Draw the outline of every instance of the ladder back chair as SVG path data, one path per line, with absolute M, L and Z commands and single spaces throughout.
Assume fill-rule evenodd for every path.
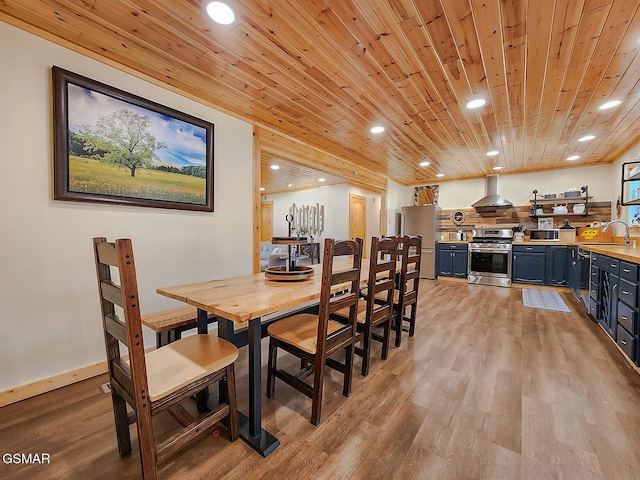
M 275 394 L 275 380 L 278 378 L 312 399 L 311 422 L 315 425 L 320 424 L 324 378 L 327 365 L 343 373 L 343 395 L 349 396 L 351 391 L 356 329 L 356 311 L 359 289 L 362 252 L 362 239 L 337 241 L 325 238 L 322 272 L 322 280 L 318 315 L 304 313 L 293 315 L 272 323 L 267 329 L 269 336 L 269 356 L 266 394 L 271 399 Z M 277 367 L 277 356 L 279 348 L 299 358 L 301 362 L 302 371 L 295 375 Z M 341 309 L 346 309 L 350 312 L 346 324 L 330 320 L 330 315 Z M 306 372 L 305 365 L 312 366 L 313 372 L 313 384 L 309 385 L 303 379 Z M 345 257 L 346 269 L 334 269 L 334 264 L 338 257 Z M 344 364 L 330 357 L 343 350 L 347 353 Z
M 361 291 L 364 298 L 359 298 L 357 320 L 357 335 L 356 343 L 361 343 L 361 348 L 356 348 L 355 353 L 362 357 L 361 375 L 367 376 L 369 371 L 372 341 L 376 340 L 382 343 L 381 359 L 386 360 L 388 356 L 393 318 L 393 300 L 396 274 L 397 254 L 397 243 L 394 238 L 388 237 L 380 239 L 372 237 L 371 246 L 367 287 Z M 336 314 L 336 319 L 344 322 L 348 315 L 348 311 L 343 310 Z M 382 335 L 374 331 L 378 327 L 382 327 Z
M 238 418 L 236 397 L 234 363 L 238 355 L 236 347 L 230 343 L 213 335 L 199 334 L 181 339 L 145 354 L 135 265 L 131 239 L 121 239 L 109 242 L 103 237 L 93 239 L 95 260 L 115 424 L 119 452 L 122 457 L 131 453 L 130 424 L 136 422 L 143 479 L 157 479 L 157 463 L 177 451 L 205 430 L 224 418 L 228 419 L 230 437 L 233 442 L 238 436 Z M 218 381 L 226 382 L 226 401 L 197 418 L 179 403 Z M 157 443 L 154 437 L 152 417 L 166 410 L 183 426 L 176 433 Z M 121 357 L 120 342 L 128 347 L 128 361 Z M 112 280 L 111 267 L 117 269 L 119 278 Z M 128 413 L 127 404 L 133 411 Z
M 413 337 L 415 333 L 415 326 L 420 278 L 422 236 L 412 236 L 398 237 L 398 254 L 401 259 L 402 264 L 394 298 L 394 313 L 395 345 L 400 347 L 403 328 L 405 322 L 409 323 L 409 336 Z M 405 315 L 407 308 L 409 308 L 410 314 Z

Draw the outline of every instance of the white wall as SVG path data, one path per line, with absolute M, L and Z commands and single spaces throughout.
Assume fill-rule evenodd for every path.
M 612 177 L 613 173 L 611 165 L 599 165 L 601 166 L 579 167 L 531 173 L 500 175 L 498 185 L 499 194 L 506 198 L 516 206 L 528 205 L 533 197 L 533 190 L 537 189 L 540 194 L 565 192 L 571 187 L 579 188 L 584 185 L 588 185 L 590 195 L 594 196 L 593 201 L 611 201 L 614 197 L 614 191 L 612 187 Z M 439 196 L 439 204 L 443 209 L 467 208 L 486 194 L 486 179 L 473 179 L 440 183 Z
M 402 206 L 412 205 L 413 197 L 414 187 L 406 187 L 400 184 L 390 180 L 388 180 L 387 185 L 387 235 L 395 235 L 397 227 L 396 215 L 402 213 Z
M 110 239 L 129 236 L 134 242 L 143 313 L 181 305 L 154 292 L 159 287 L 252 272 L 252 129 L 250 125 L 8 25 L 0 22 L 0 65 L 4 66 L 0 80 L 0 160 L 3 166 L 0 181 L 0 202 L 3 206 L 0 223 L 0 298 L 2 325 L 0 391 L 96 363 L 105 359 L 91 237 L 104 236 Z M 215 213 L 210 213 L 52 201 L 52 116 L 51 65 L 58 66 L 215 123 Z M 148 346 L 154 345 L 154 336 L 148 330 L 145 340 Z

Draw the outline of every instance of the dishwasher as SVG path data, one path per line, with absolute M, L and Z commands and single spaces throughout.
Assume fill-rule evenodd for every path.
M 576 258 L 574 259 L 576 271 L 576 278 L 575 282 L 571 287 L 573 294 L 578 300 L 582 302 L 588 312 L 590 312 L 590 291 L 591 263 L 591 255 L 589 251 L 578 248 Z

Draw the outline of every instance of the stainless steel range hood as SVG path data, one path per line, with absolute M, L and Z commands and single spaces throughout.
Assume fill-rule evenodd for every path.
M 513 206 L 510 201 L 498 194 L 498 183 L 499 175 L 489 175 L 486 179 L 486 195 L 472 205 L 478 213 L 489 213 L 496 212 L 498 208 L 507 208 Z

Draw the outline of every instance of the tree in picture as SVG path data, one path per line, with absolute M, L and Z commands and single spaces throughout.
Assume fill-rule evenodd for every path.
M 102 153 L 97 158 L 102 162 L 128 168 L 131 177 L 135 177 L 136 170 L 140 168 L 152 168 L 154 164 L 153 160 L 159 158 L 154 154 L 154 150 L 167 147 L 166 143 L 158 141 L 155 136 L 150 133 L 149 129 L 151 122 L 150 116 L 138 114 L 130 110 L 123 108 L 108 115 L 99 116 L 94 128 L 88 125 L 82 125 L 79 136 L 84 142 L 84 148 L 89 151 Z

